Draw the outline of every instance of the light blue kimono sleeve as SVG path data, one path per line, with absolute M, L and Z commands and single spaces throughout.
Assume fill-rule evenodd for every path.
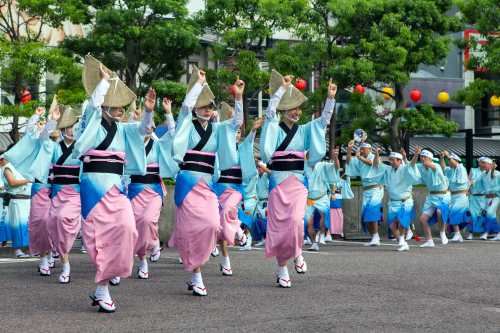
M 361 176 L 359 168 L 359 164 L 360 162 L 356 157 L 352 157 L 348 164 L 346 166 L 346 170 L 345 172 L 348 176 L 353 177 L 359 177 Z
M 321 167 L 321 171 L 325 180 L 328 184 L 338 183 L 341 179 L 338 171 L 336 168 L 334 163 L 330 162 L 325 162 L 317 165 Z
M 346 179 L 342 179 L 341 182 L 341 195 L 343 199 L 354 199 L 354 194 L 352 190 L 350 181 L 350 177 L 346 177 Z
M 146 168 L 147 160 L 144 148 L 144 134 L 141 133 L 141 124 L 135 123 L 118 123 L 119 130 L 123 131 L 126 159 L 125 168 L 124 173 L 130 175 L 144 175 L 146 172 Z
M 160 169 L 160 177 L 174 178 L 177 173 L 178 173 L 179 169 L 178 163 L 173 159 L 172 155 L 173 151 L 172 147 L 173 141 L 173 137 L 167 133 L 167 135 L 163 135 L 157 142 L 158 161 Z
M 101 107 L 111 83 L 106 80 L 101 80 L 86 103 L 84 103 L 85 107 L 79 128 L 77 141 L 76 142 L 72 154 L 73 158 L 78 158 L 83 155 L 89 150 L 100 144 L 96 142 L 97 138 L 97 134 L 101 126 L 102 113 L 102 109 Z
M 423 182 L 423 180 L 420 171 L 421 164 L 415 164 L 414 166 L 410 163 L 407 170 L 407 175 L 412 178 L 414 183 L 417 184 L 422 184 Z
M 380 172 L 379 176 L 376 181 L 384 185 L 384 186 L 388 186 L 389 184 L 389 177 L 388 177 L 390 170 L 391 172 L 392 167 L 385 164 L 381 162 L 378 162 L 380 163 L 376 166 L 373 167 L 377 169 L 380 171 Z
M 321 116 L 317 119 L 313 120 L 304 126 L 306 126 L 305 131 L 305 148 L 308 152 L 308 163 L 313 165 L 320 161 L 324 157 L 326 153 L 326 142 L 325 138 L 326 134 L 326 129 L 330 122 L 331 117 L 333 113 L 335 106 L 335 99 L 328 98 L 324 106 Z
M 435 163 L 434 166 L 435 164 L 436 169 L 431 172 L 432 178 L 432 185 L 435 186 L 439 186 L 443 184 L 445 184 L 447 188 L 448 184 L 448 180 L 444 174 L 442 169 L 439 165 Z
M 279 124 L 279 118 L 276 112 L 277 107 L 281 99 L 285 92 L 285 88 L 281 87 L 271 96 L 268 107 L 266 111 L 265 120 L 261 130 L 260 151 L 260 158 L 264 163 L 268 163 L 272 156 L 275 151 L 278 144 L 278 137 L 280 129 Z
M 49 170 L 51 166 L 53 159 L 54 154 L 58 144 L 50 140 L 44 140 L 40 142 L 39 149 L 37 153 L 34 161 L 26 175 L 22 174 L 27 179 L 32 181 L 37 180 L 43 183 L 48 183 Z
M 239 146 L 238 152 L 239 156 L 240 164 L 242 172 L 242 177 L 243 183 L 248 183 L 254 178 L 258 177 L 258 172 L 255 163 L 253 147 L 254 148 L 255 131 L 251 131 L 249 135 L 245 139 Z
M 232 118 L 220 123 L 214 124 L 214 128 L 217 132 L 217 152 L 219 163 L 220 170 L 225 170 L 230 168 L 237 164 L 239 160 L 238 152 L 236 148 L 236 131 L 241 126 L 243 110 L 242 105 L 240 101 L 236 101 L 235 106 L 235 112 Z

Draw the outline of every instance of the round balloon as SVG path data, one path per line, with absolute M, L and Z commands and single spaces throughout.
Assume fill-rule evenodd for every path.
M 394 96 L 394 90 L 390 87 L 385 87 L 382 89 L 383 93 L 383 97 L 385 100 L 389 100 L 393 97 L 390 96 Z
M 494 107 L 500 107 L 500 97 L 499 97 L 495 95 L 494 95 L 492 96 L 491 96 L 490 100 L 490 104 Z
M 410 97 L 412 101 L 416 103 L 420 101 L 422 97 L 422 95 L 421 91 L 417 89 L 414 89 L 410 91 Z
M 438 94 L 437 98 L 440 103 L 443 104 L 447 103 L 449 101 L 450 97 L 447 91 L 442 91 Z
M 366 93 L 365 92 L 365 88 L 360 84 L 356 84 L 354 90 L 359 93 L 362 94 Z

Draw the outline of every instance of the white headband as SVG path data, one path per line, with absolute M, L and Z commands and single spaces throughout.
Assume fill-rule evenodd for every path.
M 424 150 L 421 151 L 420 156 L 429 157 L 427 158 L 433 159 L 434 157 L 433 153 L 429 151 L 424 149 Z
M 493 160 L 491 158 L 487 157 L 481 157 L 480 156 L 479 161 L 482 162 L 489 164 L 493 164 Z
M 459 162 L 461 162 L 461 158 L 457 155 L 455 153 L 451 153 L 449 157 L 451 158 L 449 159 L 453 159 Z
M 370 148 L 372 147 L 371 144 L 364 142 L 366 143 L 362 143 L 360 146 L 360 148 Z
M 401 153 L 395 152 L 391 152 L 389 156 L 389 158 L 395 158 L 401 160 L 403 160 L 403 157 Z

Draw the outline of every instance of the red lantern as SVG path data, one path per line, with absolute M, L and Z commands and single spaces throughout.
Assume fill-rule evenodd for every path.
M 228 88 L 229 93 L 233 96 L 237 95 L 236 94 L 236 86 L 234 85 L 230 85 Z
M 364 94 L 365 92 L 365 88 L 360 84 L 356 84 L 354 90 L 355 88 L 355 91 L 361 94 Z
M 296 88 L 301 91 L 305 90 L 307 86 L 307 82 L 303 79 L 300 78 L 296 80 L 295 85 Z
M 422 95 L 421 91 L 417 89 L 414 89 L 410 91 L 410 97 L 413 102 L 416 103 L 420 101 L 422 97 Z
M 21 94 L 20 100 L 21 104 L 25 104 L 32 100 L 32 97 L 30 91 L 28 89 L 24 89 Z

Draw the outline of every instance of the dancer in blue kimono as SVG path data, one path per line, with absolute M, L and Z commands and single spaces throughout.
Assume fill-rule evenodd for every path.
M 469 233 L 466 237 L 467 240 L 471 240 L 474 238 L 474 234 L 480 234 L 481 239 L 486 240 L 488 236 L 484 229 L 484 219 L 486 203 L 485 193 L 481 183 L 479 181 L 483 173 L 488 170 L 488 162 L 493 160 L 486 157 L 482 157 L 478 159 L 478 168 L 471 168 L 469 172 L 469 207 L 471 218 L 467 227 Z
M 463 242 L 463 238 L 459 230 L 469 224 L 470 217 L 468 193 L 469 181 L 467 171 L 463 165 L 459 156 L 453 153 L 444 150 L 440 156 L 440 165 L 444 172 L 444 174 L 448 180 L 451 197 L 449 218 L 448 222 L 453 228 L 454 235 L 449 241 L 456 242 Z M 448 166 L 446 166 L 444 158 L 448 158 Z
M 308 192 L 307 206 L 305 214 L 305 219 L 309 236 L 313 242 L 308 251 L 319 251 L 319 236 L 317 239 L 316 230 L 314 223 L 314 213 L 317 212 L 320 217 L 320 237 L 324 237 L 327 228 L 330 228 L 330 221 L 329 217 L 330 213 L 330 199 L 329 190 L 331 185 L 340 181 L 339 171 L 340 163 L 338 159 L 338 155 L 334 154 L 334 162 L 322 161 L 317 163 L 313 166 L 306 166 L 305 173 L 307 178 Z
M 496 170 L 496 163 L 490 158 L 483 158 L 482 160 L 485 166 L 485 171 L 481 175 L 478 182 L 478 185 L 484 193 L 483 222 L 484 233 L 481 235 L 481 239 L 486 240 L 490 235 L 494 236 L 491 240 L 497 241 L 500 240 L 500 229 L 496 214 L 500 201 L 500 172 Z
M 363 190 L 362 212 L 361 217 L 364 230 L 367 230 L 371 236 L 371 240 L 364 246 L 380 246 L 380 237 L 378 232 L 378 228 L 383 218 L 383 203 L 384 189 L 381 180 L 382 169 L 373 167 L 373 160 L 375 156 L 371 151 L 372 147 L 369 143 L 363 142 L 355 153 L 355 157 L 352 157 L 352 152 L 354 145 L 354 139 L 348 143 L 346 161 L 347 165 L 346 170 L 346 174 L 351 177 L 360 177 L 362 182 Z
M 414 210 L 414 204 L 412 192 L 413 184 L 415 183 L 414 179 L 410 173 L 411 166 L 406 159 L 406 154 L 404 150 L 401 150 L 401 153 L 391 152 L 389 156 L 390 167 L 380 162 L 379 149 L 377 149 L 374 164 L 384 170 L 382 177 L 385 187 L 389 195 L 387 217 L 387 221 L 393 234 L 398 241 L 398 251 L 409 251 L 409 247 L 404 235 L 410 228 L 411 223 L 415 215 Z
M 271 170 L 269 196 L 267 233 L 265 248 L 266 257 L 276 257 L 278 267 L 277 282 L 280 287 L 291 288 L 291 282 L 287 266 L 288 260 L 293 259 L 296 272 L 304 274 L 307 270 L 307 266 L 302 254 L 302 245 L 304 237 L 304 218 L 307 202 L 307 189 L 305 185 L 305 164 L 314 165 L 322 159 L 326 151 L 325 130 L 329 123 L 334 110 L 337 87 L 330 79 L 327 90 L 327 98 L 321 116 L 314 120 L 302 125 L 298 125 L 302 111 L 301 106 L 307 99 L 292 83 L 292 76 L 283 77 L 273 69 L 270 82 L 271 96 L 265 118 L 260 141 L 260 152 L 263 162 L 268 163 Z M 309 160 L 305 160 L 305 151 L 308 151 Z M 277 110 L 282 112 L 281 120 L 277 113 Z
M 430 226 L 441 221 L 440 235 L 442 244 L 445 245 L 449 242 L 445 232 L 449 214 L 450 194 L 448 188 L 448 180 L 444 174 L 441 166 L 433 161 L 434 157 L 433 153 L 428 150 L 424 150 L 420 147 L 416 147 L 411 163 L 410 173 L 416 182 L 423 183 L 427 188 L 429 192 L 427 196 L 419 219 L 423 227 L 426 240 L 420 247 L 435 247 Z M 417 164 L 419 157 L 421 162 Z
M 50 275 L 50 267 L 54 264 L 49 254 L 53 245 L 49 238 L 47 227 L 48 213 L 50 206 L 50 185 L 47 179 L 49 171 L 50 162 L 50 158 L 52 151 L 52 141 L 48 139 L 50 135 L 55 128 L 60 115 L 58 108 L 49 110 L 49 119 L 46 123 L 39 120 L 45 112 L 43 107 L 39 107 L 35 110 L 35 114 L 30 118 L 25 134 L 22 139 L 3 155 L 22 177 L 30 181 L 31 199 L 27 201 L 31 208 L 27 210 L 28 217 L 28 221 L 18 223 L 19 233 L 24 234 L 24 223 L 28 222 L 27 227 L 26 234 L 30 234 L 29 241 L 30 252 L 36 255 L 40 255 L 40 261 L 38 265 L 38 270 L 42 276 L 46 276 Z M 23 256 L 22 252 L 20 253 L 16 250 L 18 256 Z M 28 237 L 22 237 L 22 239 L 28 239 Z M 22 205 L 27 204 L 23 201 Z
M 134 248 L 139 260 L 139 265 L 137 269 L 137 277 L 140 279 L 149 279 L 149 268 L 146 256 L 149 252 L 155 258 L 160 255 L 157 247 L 159 243 L 159 232 L 158 223 L 166 190 L 162 180 L 164 178 L 173 178 L 179 170 L 178 165 L 172 158 L 172 141 L 175 134 L 175 122 L 171 110 L 171 100 L 167 98 L 163 98 L 162 105 L 165 116 L 166 133 L 159 138 L 153 133 L 146 136 L 144 144 L 144 150 L 146 157 L 147 168 L 146 175 L 135 174 L 130 176 L 130 182 L 128 186 L 128 196 L 131 201 L 132 207 L 134 214 L 138 236 L 138 240 Z
M 201 275 L 201 268 L 208 260 L 216 244 L 217 236 L 220 227 L 219 204 L 217 196 L 213 189 L 213 178 L 217 156 L 218 167 L 222 170 L 229 169 L 236 164 L 237 157 L 233 148 L 236 144 L 236 132 L 243 122 L 242 112 L 242 98 L 245 85 L 242 80 L 236 80 L 235 113 L 232 119 L 219 123 L 211 122 L 215 111 L 214 96 L 206 82 L 205 72 L 196 68 L 191 75 L 186 98 L 183 103 L 177 122 L 173 146 L 174 159 L 181 164 L 176 180 L 175 194 L 176 214 L 175 229 L 168 245 L 176 248 L 184 265 L 185 270 L 192 272 L 191 281 L 188 282 L 188 290 L 192 290 L 193 296 L 204 296 L 208 294 Z M 193 110 L 197 119 L 193 119 Z
M 234 244 L 235 237 L 239 240 L 240 246 L 245 246 L 249 243 L 251 244 L 251 236 L 244 233 L 240 226 L 242 222 L 240 219 L 239 208 L 244 198 L 252 194 L 252 188 L 257 172 L 255 165 L 253 153 L 253 149 L 256 132 L 262 124 L 262 120 L 257 120 L 254 123 L 251 131 L 242 143 L 233 146 L 230 142 L 226 142 L 228 146 L 234 149 L 233 153 L 237 155 L 237 163 L 230 168 L 220 171 L 214 184 L 214 188 L 219 200 L 221 230 L 219 236 L 219 243 L 221 250 L 221 260 L 220 269 L 223 276 L 231 276 L 233 273 L 230 262 L 228 250 L 227 246 Z M 238 130 L 236 134 L 236 142 L 240 142 L 242 132 Z M 248 231 L 251 227 L 251 220 L 245 220 Z
M 108 290 L 108 284 L 113 277 L 128 277 L 132 274 L 134 249 L 137 237 L 134 215 L 130 201 L 125 195 L 122 179 L 123 173 L 144 175 L 146 171 L 146 157 L 144 151 L 144 137 L 152 128 L 152 114 L 156 97 L 153 90 L 146 95 L 144 115 L 141 123 L 120 123 L 126 106 L 136 99 L 135 94 L 114 74 L 89 54 L 85 59 L 85 66 L 83 76 L 84 86 L 90 98 L 84 103 L 84 110 L 72 156 L 83 160 L 80 178 L 80 192 L 83 220 L 82 232 L 88 254 L 96 269 L 95 282 L 97 286 L 95 293 L 91 296 L 94 306 L 99 306 L 100 312 L 113 312 L 117 309 Z

